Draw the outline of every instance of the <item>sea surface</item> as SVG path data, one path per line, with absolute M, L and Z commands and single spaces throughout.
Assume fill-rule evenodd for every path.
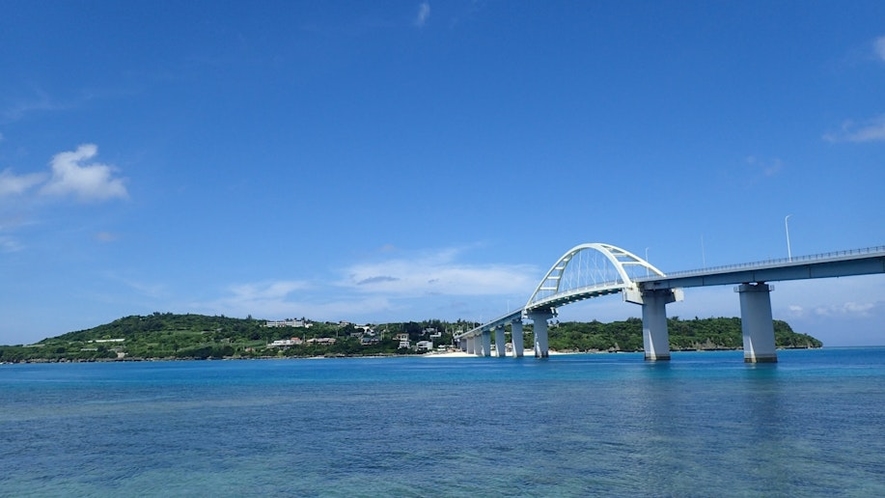
M 399 357 L 395 358 L 150 362 L 0 365 L 0 496 L 681 496 L 885 496 L 885 348 L 779 351 L 779 364 L 744 364 L 742 352 L 673 353 L 671 362 L 644 362 L 642 354 L 556 355 L 548 359 Z

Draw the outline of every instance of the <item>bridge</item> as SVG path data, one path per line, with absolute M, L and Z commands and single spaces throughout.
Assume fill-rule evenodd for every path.
M 533 321 L 534 357 L 548 358 L 548 320 L 557 315 L 557 308 L 579 301 L 620 293 L 626 302 L 641 305 L 643 343 L 646 361 L 670 360 L 669 339 L 667 328 L 666 305 L 684 299 L 683 288 L 693 287 L 732 285 L 739 296 L 745 362 L 777 362 L 770 295 L 773 288 L 769 282 L 885 273 L 885 246 L 686 271 L 666 274 L 636 255 L 613 245 L 601 243 L 587 243 L 575 246 L 558 259 L 540 282 L 524 306 L 455 336 L 462 350 L 480 356 L 492 356 L 491 334 L 495 332 L 495 351 L 498 358 L 506 355 L 506 328 L 510 328 L 513 357 L 524 357 L 523 320 Z

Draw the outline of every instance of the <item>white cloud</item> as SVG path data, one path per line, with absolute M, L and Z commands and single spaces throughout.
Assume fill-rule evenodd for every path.
M 431 11 L 429 3 L 425 1 L 420 4 L 418 13 L 414 22 L 414 25 L 418 27 L 423 27 L 426 23 L 430 15 L 430 11 Z
M 11 170 L 7 168 L 0 173 L 0 198 L 12 195 L 19 195 L 31 188 L 45 181 L 46 175 L 42 173 L 36 173 L 20 175 L 13 174 Z
M 775 282 L 775 291 L 771 293 L 773 318 L 787 320 L 795 331 L 809 334 L 822 340 L 827 346 L 839 345 L 882 344 L 883 337 L 881 325 L 885 319 L 885 301 L 880 300 L 885 288 L 885 279 L 882 274 L 860 276 Z
M 869 302 L 863 303 L 852 301 L 845 302 L 816 304 L 808 307 L 797 304 L 791 304 L 786 307 L 786 316 L 793 318 L 833 317 L 850 318 L 863 318 L 872 316 L 878 305 Z
M 885 36 L 882 36 L 873 41 L 873 49 L 876 56 L 881 60 L 885 61 Z
M 56 153 L 51 162 L 52 176 L 42 188 L 41 193 L 48 196 L 61 196 L 72 195 L 81 201 L 100 201 L 115 198 L 128 198 L 128 193 L 121 178 L 112 178 L 114 167 L 99 163 L 85 163 L 97 155 L 98 150 L 95 144 L 85 144 L 78 147 L 75 151 Z
M 814 311 L 815 315 L 826 316 L 858 316 L 863 317 L 870 316 L 870 311 L 875 308 L 875 304 L 871 303 L 844 302 L 830 305 L 818 306 Z
M 523 265 L 473 265 L 454 262 L 457 250 L 444 250 L 436 253 L 417 256 L 413 259 L 396 259 L 375 263 L 367 263 L 357 264 L 345 269 L 346 278 L 338 284 L 365 293 L 372 293 L 402 296 L 450 295 L 502 295 L 514 293 L 523 293 L 528 297 L 539 276 L 536 268 Z
M 299 317 L 303 316 L 315 320 L 324 320 L 355 319 L 359 316 L 368 316 L 396 309 L 387 298 L 378 296 L 351 298 L 345 296 L 329 299 L 319 289 L 305 281 L 293 281 L 284 280 L 241 284 L 230 286 L 226 295 L 210 302 L 192 303 L 187 309 L 197 309 L 234 316 L 245 316 L 250 315 L 260 319 L 277 319 Z M 299 297 L 295 291 L 301 291 L 310 289 L 310 293 Z
M 476 307 L 488 307 L 487 299 L 496 301 L 487 314 L 503 313 L 508 302 L 519 307 L 537 283 L 540 273 L 536 267 L 525 265 L 481 265 L 456 262 L 459 250 L 446 249 L 409 257 L 400 257 L 379 262 L 354 264 L 339 271 L 344 277 L 337 281 L 319 281 L 313 282 L 286 280 L 239 284 L 228 287 L 223 295 L 211 301 L 192 303 L 189 309 L 197 309 L 234 316 L 252 315 L 257 318 L 276 319 L 304 316 L 316 320 L 390 321 L 422 314 L 438 316 L 456 313 L 461 317 L 477 315 Z
M 885 115 L 881 115 L 874 118 L 858 123 L 850 120 L 843 123 L 840 131 L 835 133 L 829 133 L 824 135 L 824 139 L 831 142 L 864 142 L 885 141 Z

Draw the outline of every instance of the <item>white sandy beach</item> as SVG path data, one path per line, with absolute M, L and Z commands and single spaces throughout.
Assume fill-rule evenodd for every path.
M 456 357 L 470 358 L 479 357 L 476 355 L 461 351 L 451 351 L 443 353 L 437 353 L 437 352 L 425 354 L 424 357 L 433 358 L 458 358 Z M 524 356 L 531 357 L 534 355 L 533 350 L 529 349 L 524 352 Z M 563 353 L 550 350 L 548 355 L 554 356 L 552 355 L 570 354 L 568 353 Z M 497 357 L 496 351 L 492 350 L 491 357 Z M 506 353 L 506 357 L 512 357 L 512 352 Z

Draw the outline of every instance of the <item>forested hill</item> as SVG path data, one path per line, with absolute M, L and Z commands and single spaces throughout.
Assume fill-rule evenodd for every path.
M 627 320 L 608 323 L 594 322 L 571 322 L 554 325 L 549 332 L 549 348 L 560 351 L 639 351 L 643 348 L 641 319 L 632 318 Z M 706 350 L 741 349 L 743 344 L 740 318 L 713 318 L 685 320 L 674 317 L 668 319 L 669 342 L 671 350 Z M 776 347 L 784 349 L 809 348 L 819 348 L 823 346 L 822 342 L 810 335 L 794 332 L 788 323 L 780 320 L 774 320 Z
M 314 322 L 304 319 L 275 323 L 249 317 L 245 319 L 191 314 L 155 313 L 147 316 L 129 316 L 89 329 L 68 333 L 27 346 L 0 346 L 0 362 L 40 361 L 85 361 L 115 359 L 189 359 L 312 356 L 348 356 L 420 353 L 453 345 L 453 334 L 479 325 L 467 321 L 448 322 L 433 320 L 414 322 L 357 325 L 348 323 Z M 592 322 L 568 322 L 552 324 L 549 334 L 550 349 L 561 351 L 642 351 L 641 320 L 633 318 L 610 323 Z M 674 317 L 667 320 L 671 350 L 742 349 L 740 318 L 715 318 L 684 320 Z M 786 322 L 776 320 L 774 324 L 777 348 L 815 348 L 823 346 L 820 341 L 808 335 L 794 332 Z M 531 349 L 531 322 L 525 325 L 527 348 Z

